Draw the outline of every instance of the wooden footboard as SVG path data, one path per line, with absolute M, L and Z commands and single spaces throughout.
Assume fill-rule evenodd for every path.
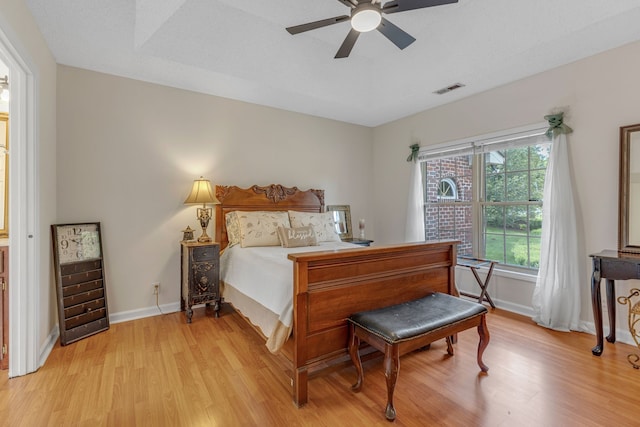
M 322 252 L 291 254 L 287 257 L 293 261 L 294 289 L 294 310 L 293 401 L 300 407 L 308 401 L 308 371 L 318 365 L 328 363 L 347 354 L 348 346 L 348 329 L 346 320 L 351 314 L 404 302 L 422 297 L 433 291 L 457 295 L 454 277 L 457 241 L 439 241 Z

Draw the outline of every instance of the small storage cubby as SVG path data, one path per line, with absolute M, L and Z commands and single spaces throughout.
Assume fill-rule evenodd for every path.
M 61 328 L 60 332 L 61 345 L 65 345 L 89 335 L 108 329 L 109 325 L 105 294 L 102 260 L 94 260 L 65 265 L 61 267 L 61 291 L 57 294 L 62 296 L 62 316 L 60 316 Z
M 54 250 L 54 261 L 56 273 L 56 285 L 61 345 L 66 345 L 109 328 L 108 307 L 105 286 L 104 270 L 99 223 L 53 225 L 52 230 Z

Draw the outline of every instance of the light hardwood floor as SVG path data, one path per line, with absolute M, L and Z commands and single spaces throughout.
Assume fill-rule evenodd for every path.
M 110 330 L 64 347 L 56 346 L 44 366 L 37 373 L 7 380 L 4 374 L 0 380 L 0 425 L 21 426 L 165 426 L 390 426 L 384 417 L 386 391 L 381 357 L 364 362 L 365 380 L 362 393 L 351 393 L 350 386 L 357 376 L 350 363 L 317 376 L 309 382 L 309 404 L 299 410 L 292 404 L 289 377 L 281 359 L 269 353 L 256 333 L 230 307 L 224 306 L 219 320 L 202 308 L 195 311 L 192 325 L 185 324 L 184 313 L 176 313 L 112 325 Z M 447 357 L 445 340 L 434 343 L 430 350 L 412 353 L 401 358 L 401 367 L 394 400 L 398 415 L 394 424 L 400 426 L 623 426 L 640 425 L 640 371 L 633 369 L 626 359 L 627 354 L 639 350 L 629 345 L 607 343 L 602 357 L 592 356 L 590 350 L 596 340 L 589 334 L 555 332 L 536 326 L 528 319 L 495 309 L 487 316 L 491 339 L 483 360 L 491 367 L 487 375 L 481 374 L 476 363 L 477 333 L 473 329 L 459 334 L 454 357 Z

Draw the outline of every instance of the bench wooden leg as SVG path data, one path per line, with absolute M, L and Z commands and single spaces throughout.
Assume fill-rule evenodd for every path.
M 388 400 L 385 413 L 387 420 L 392 421 L 396 418 L 396 412 L 393 405 L 393 396 L 399 370 L 399 345 L 387 344 L 385 347 L 385 354 L 384 361 L 385 375 L 387 386 Z
M 360 340 L 355 331 L 355 326 L 350 323 L 349 326 L 350 332 L 349 353 L 352 361 L 357 371 L 357 382 L 351 387 L 354 392 L 358 392 L 361 390 L 363 382 L 363 369 L 360 357 L 359 356 L 359 348 Z
M 448 355 L 453 356 L 454 354 L 453 341 L 454 337 L 452 336 L 448 336 L 446 337 L 447 351 Z
M 480 339 L 478 347 L 477 362 L 482 372 L 487 372 L 489 369 L 487 365 L 485 365 L 482 359 L 483 353 L 488 344 L 490 340 L 490 335 L 486 323 L 486 315 L 481 315 L 481 321 L 477 328 Z

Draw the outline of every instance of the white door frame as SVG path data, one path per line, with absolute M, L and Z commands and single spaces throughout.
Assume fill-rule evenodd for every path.
M 37 250 L 41 242 L 37 227 L 39 215 L 37 192 L 37 139 L 36 110 L 37 102 L 35 69 L 21 44 L 12 42 L 2 28 L 8 26 L 0 25 L 0 58 L 9 69 L 11 99 L 9 107 L 9 247 L 9 377 L 21 376 L 39 369 L 40 326 L 39 322 L 40 304 L 40 293 L 37 286 L 42 283 L 40 262 Z M 16 44 L 21 47 L 22 51 L 16 49 Z

